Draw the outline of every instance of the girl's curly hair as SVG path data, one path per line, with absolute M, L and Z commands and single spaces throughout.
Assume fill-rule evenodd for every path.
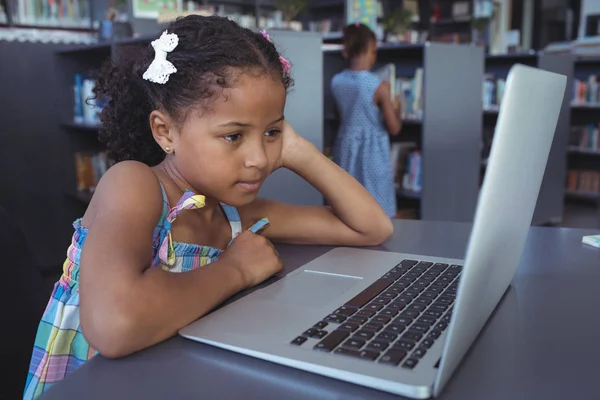
M 280 61 L 280 55 L 274 45 L 260 33 L 242 27 L 227 18 L 215 16 L 208 17 L 193 15 L 175 20 L 167 29 L 168 33 L 175 33 L 180 38 L 177 47 L 168 54 L 168 59 L 177 69 L 166 84 L 157 84 L 143 79 L 142 75 L 154 59 L 154 50 L 151 45 L 138 49 L 134 48 L 120 51 L 116 60 L 109 61 L 102 68 L 95 87 L 96 98 L 105 98 L 107 103 L 100 115 L 101 125 L 99 139 L 106 145 L 109 158 L 115 161 L 136 160 L 152 166 L 161 162 L 165 155 L 152 136 L 148 117 L 153 110 L 162 109 L 178 122 L 183 122 L 190 107 L 207 106 L 207 101 L 220 95 L 224 89 L 233 86 L 235 75 L 241 71 L 259 75 L 269 74 L 276 79 L 280 79 L 286 90 L 294 83 Z

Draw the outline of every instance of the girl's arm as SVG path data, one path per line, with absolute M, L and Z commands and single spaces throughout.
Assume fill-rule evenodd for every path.
M 107 172 L 99 185 L 83 221 L 88 231 L 80 262 L 80 317 L 83 334 L 92 347 L 106 357 L 121 357 L 160 342 L 174 335 L 179 329 L 198 318 L 241 289 L 258 283 L 280 269 L 281 265 L 272 246 L 267 239 L 248 233 L 240 236 L 217 262 L 187 273 L 171 273 L 158 268 L 149 268 L 152 256 L 153 231 L 162 211 L 162 201 L 157 178 L 147 166 L 136 162 L 124 162 L 116 165 Z
M 374 100 L 377 105 L 382 111 L 385 123 L 390 134 L 390 135 L 395 136 L 400 133 L 402 126 L 402 122 L 400 117 L 399 106 L 394 105 L 390 97 L 391 93 L 390 84 L 387 82 L 382 82 L 377 89 L 375 93 L 375 98 Z
M 379 245 L 390 237 L 393 232 L 392 222 L 377 202 L 362 185 L 341 168 L 319 152 L 317 148 L 296 134 L 287 122 L 284 127 L 284 147 L 281 165 L 298 174 L 324 195 L 331 207 L 317 206 L 297 206 L 259 198 L 249 205 L 239 209 L 244 224 L 248 225 L 261 218 L 268 217 L 271 223 L 264 233 L 271 240 L 295 244 L 335 245 L 360 246 Z

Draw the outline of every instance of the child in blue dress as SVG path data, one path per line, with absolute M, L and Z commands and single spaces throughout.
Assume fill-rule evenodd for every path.
M 75 231 L 64 265 L 64 273 L 55 287 L 36 334 L 24 398 L 36 398 L 97 354 L 115 359 L 164 341 L 238 291 L 260 283 L 283 268 L 272 242 L 303 244 L 360 246 L 382 244 L 393 232 L 391 221 L 370 194 L 352 177 L 320 153 L 317 148 L 297 134 L 284 117 L 287 90 L 291 84 L 290 65 L 271 42 L 267 33 L 248 30 L 225 18 L 189 16 L 173 22 L 163 34 L 148 47 L 121 55 L 104 69 L 97 83 L 97 94 L 109 100 L 101 115 L 102 126 L 100 136 L 116 164 L 104 175 L 83 218 L 74 222 Z M 262 183 L 273 171 L 285 167 L 300 175 L 324 195 L 331 207 L 297 206 L 256 198 Z
M 389 135 L 398 135 L 402 127 L 398 102 L 391 99 L 391 91 L 389 82 L 382 82 L 380 78 L 370 71 L 376 63 L 377 46 L 375 34 L 367 26 L 360 24 L 353 24 L 346 27 L 343 32 L 343 56 L 349 63 L 348 68 L 335 76 L 332 81 L 332 91 L 340 118 L 340 126 L 333 150 L 333 160 L 360 182 L 378 202 L 390 218 L 397 214 L 394 178 L 390 157 L 390 148 Z

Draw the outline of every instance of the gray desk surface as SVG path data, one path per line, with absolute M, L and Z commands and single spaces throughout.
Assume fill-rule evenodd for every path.
M 517 276 L 490 320 L 446 387 L 442 400 L 459 399 L 543 399 L 598 398 L 600 318 L 600 250 L 582 245 L 580 237 L 593 231 L 553 228 L 532 228 Z M 384 393 L 262 361 L 175 337 L 165 342 L 121 360 L 112 360 L 96 357 L 50 390 L 43 399 L 229 399 L 368 399 L 373 400 L 399 398 Z M 397 221 L 395 235 L 381 248 L 391 251 L 462 258 L 470 230 L 469 224 Z M 286 263 L 286 271 L 291 271 L 329 249 L 317 247 L 280 246 L 280 253 Z

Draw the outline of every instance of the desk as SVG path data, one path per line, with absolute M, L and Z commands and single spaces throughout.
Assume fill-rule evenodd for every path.
M 511 287 L 446 387 L 442 396 L 443 400 L 545 399 L 598 398 L 600 371 L 600 250 L 581 244 L 581 236 L 593 231 L 536 227 L 531 229 L 520 267 Z M 175 337 L 165 342 L 121 360 L 112 360 L 96 357 L 47 392 L 45 400 L 92 399 L 228 399 L 312 399 L 399 399 L 392 395 L 281 366 Z M 410 221 L 395 221 L 395 235 L 380 248 L 385 250 L 462 259 L 470 230 L 469 224 Z M 325 247 L 278 246 L 286 265 L 287 273 L 327 251 Z

